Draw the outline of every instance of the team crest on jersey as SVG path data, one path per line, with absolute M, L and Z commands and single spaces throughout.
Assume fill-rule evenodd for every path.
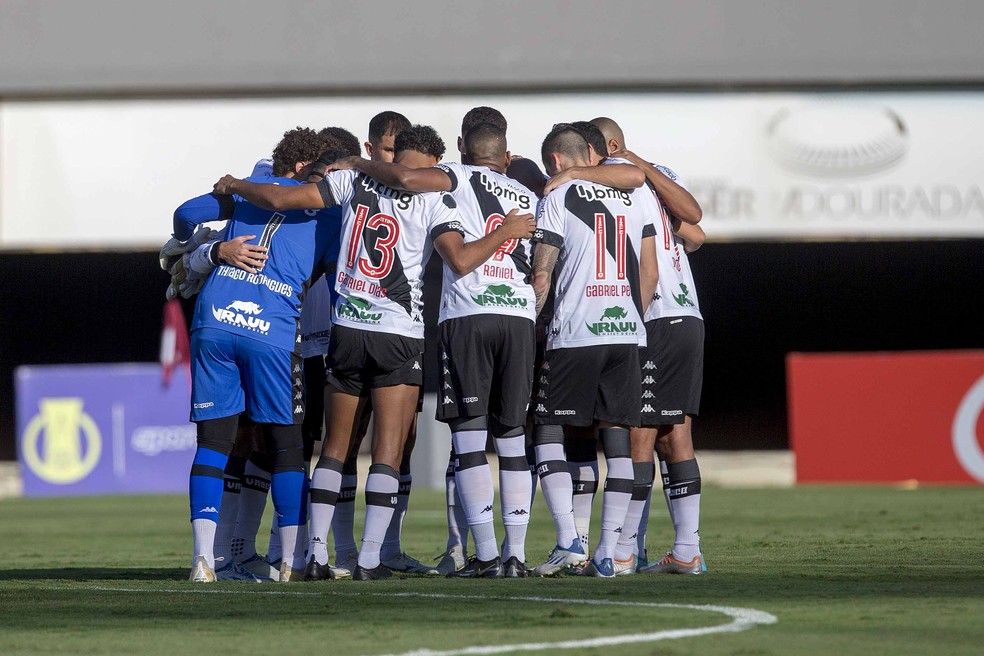
M 695 307 L 695 305 L 689 297 L 689 288 L 683 283 L 678 283 L 682 293 L 672 295 L 672 297 L 676 302 L 676 303 L 682 307 Z
M 637 332 L 637 323 L 634 321 L 620 321 L 627 317 L 628 313 L 626 309 L 620 306 L 613 306 L 606 308 L 597 322 L 589 324 L 585 324 L 590 332 L 595 335 L 618 335 Z
M 211 307 L 212 313 L 216 321 L 262 334 L 268 335 L 270 327 L 270 322 L 256 317 L 264 311 L 256 302 L 236 300 L 224 308 Z
M 481 306 L 513 306 L 523 308 L 527 307 L 527 299 L 520 297 L 515 297 L 515 291 L 509 284 L 495 284 L 487 286 L 485 292 L 476 296 L 472 296 L 472 300 L 477 304 Z
M 338 316 L 356 321 L 367 323 L 379 323 L 383 315 L 381 312 L 372 312 L 373 305 L 366 300 L 354 297 L 349 297 L 338 307 Z

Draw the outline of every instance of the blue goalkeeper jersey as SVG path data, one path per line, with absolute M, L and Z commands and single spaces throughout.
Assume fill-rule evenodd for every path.
M 268 247 L 268 258 L 261 272 L 252 273 L 224 264 L 217 267 L 209 276 L 198 297 L 191 329 L 215 328 L 260 341 L 278 348 L 299 352 L 300 342 L 299 317 L 304 294 L 310 283 L 337 259 L 342 215 L 338 207 L 315 210 L 272 211 L 259 208 L 238 196 L 217 196 L 209 194 L 190 201 L 181 207 L 195 207 L 199 213 L 203 204 L 215 203 L 215 220 L 229 219 L 225 240 L 231 240 L 242 235 L 256 235 L 249 243 Z M 292 186 L 302 183 L 286 178 L 250 179 L 252 181 Z

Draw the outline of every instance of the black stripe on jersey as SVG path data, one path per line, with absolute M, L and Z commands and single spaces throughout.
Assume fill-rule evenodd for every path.
M 268 221 L 264 228 L 264 229 L 258 242 L 258 246 L 269 249 L 273 237 L 285 218 L 285 215 L 278 212 L 275 212 Z
M 326 179 L 322 179 L 315 184 L 320 193 L 323 201 L 326 208 L 339 204 L 332 194 L 331 189 Z
M 547 244 L 559 248 L 563 247 L 564 240 L 559 234 L 539 228 L 537 228 L 531 241 Z
M 438 163 L 434 168 L 443 172 L 447 174 L 450 180 L 451 188 L 447 191 L 453 192 L 457 189 L 458 183 L 457 177 L 450 168 L 444 165 Z
M 605 218 L 606 234 L 606 250 L 617 262 L 616 249 L 616 224 L 614 216 L 600 200 L 586 200 L 577 193 L 577 184 L 572 184 L 568 189 L 565 198 L 565 208 L 583 222 L 593 235 L 595 231 L 595 214 L 603 214 Z M 631 288 L 633 302 L 641 317 L 645 314 L 641 299 L 639 261 L 631 239 L 626 233 L 625 253 L 626 263 L 626 276 Z
M 449 222 L 443 223 L 436 226 L 431 230 L 431 239 L 432 241 L 441 235 L 447 232 L 458 232 L 464 239 L 465 235 L 461 222 L 456 220 Z
M 481 181 L 482 172 L 478 171 L 473 173 L 469 181 L 471 187 L 478 201 L 481 214 L 487 225 L 489 217 L 496 214 L 504 218 L 506 214 L 499 198 L 487 189 Z M 530 278 L 532 271 L 530 260 L 530 255 L 526 250 L 522 240 L 517 240 L 517 245 L 509 255 L 513 261 L 516 268 L 522 275 L 526 284 L 530 284 Z
M 401 306 L 412 317 L 412 304 L 410 283 L 406 277 L 398 251 L 394 247 L 393 254 L 393 264 L 389 274 L 379 280 L 380 287 L 385 290 L 386 297 Z M 379 195 L 367 188 L 376 186 L 375 182 L 363 174 L 359 174 L 353 182 L 355 193 L 351 203 L 351 210 L 354 214 L 360 204 L 369 207 L 367 218 L 379 213 Z M 375 248 L 376 241 L 384 235 L 382 230 L 374 230 L 367 227 L 363 229 L 362 234 L 363 243 L 366 249 L 368 257 L 374 266 L 378 266 L 382 259 L 382 253 Z M 396 217 L 401 224 L 400 218 Z
M 648 223 L 643 228 L 642 237 L 645 238 L 651 237 L 655 237 L 657 233 L 654 223 Z

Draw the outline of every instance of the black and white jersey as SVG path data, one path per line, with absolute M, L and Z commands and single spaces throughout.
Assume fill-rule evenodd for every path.
M 552 349 L 610 344 L 645 344 L 645 331 L 642 319 L 644 310 L 639 288 L 639 256 L 644 238 L 655 235 L 654 221 L 660 220 L 654 196 L 646 188 L 629 192 L 578 180 L 561 185 L 541 201 L 534 241 L 561 248 L 556 270 L 556 298 L 553 319 L 548 329 L 547 350 Z
M 659 268 L 659 284 L 655 295 L 646 309 L 645 320 L 649 321 L 665 317 L 691 316 L 702 319 L 695 285 L 687 254 L 682 240 L 673 233 L 669 213 L 659 198 L 660 220 L 656 242 L 656 249 Z M 656 168 L 681 187 L 685 187 L 676 174 L 669 168 L 654 164 Z
M 512 239 L 505 242 L 491 258 L 471 272 L 462 276 L 457 275 L 446 262 L 443 268 L 443 290 L 439 321 L 478 314 L 491 314 L 519 316 L 535 320 L 535 296 L 530 282 L 531 270 L 531 248 L 529 240 Z M 533 213 L 537 202 L 535 194 L 519 183 L 486 167 L 449 163 L 436 166 L 449 176 L 466 242 L 478 240 L 498 227 L 512 209 Z
M 453 197 L 446 193 L 411 193 L 392 189 L 357 171 L 335 171 L 317 184 L 326 206 L 341 205 L 343 210 L 340 247 L 334 284 L 336 292 L 334 323 L 357 329 L 397 334 L 413 338 L 424 338 L 422 308 L 422 267 L 431 254 L 433 238 L 445 231 L 452 230 L 463 234 Z

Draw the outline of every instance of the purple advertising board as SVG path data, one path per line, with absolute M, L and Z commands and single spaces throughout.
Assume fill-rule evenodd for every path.
M 96 365 L 22 366 L 15 371 L 18 454 L 23 480 L 24 495 L 31 497 L 131 493 L 171 493 L 187 491 L 188 476 L 196 447 L 195 425 L 188 421 L 190 400 L 189 382 L 185 370 L 179 369 L 166 387 L 163 383 L 159 364 L 100 364 Z

